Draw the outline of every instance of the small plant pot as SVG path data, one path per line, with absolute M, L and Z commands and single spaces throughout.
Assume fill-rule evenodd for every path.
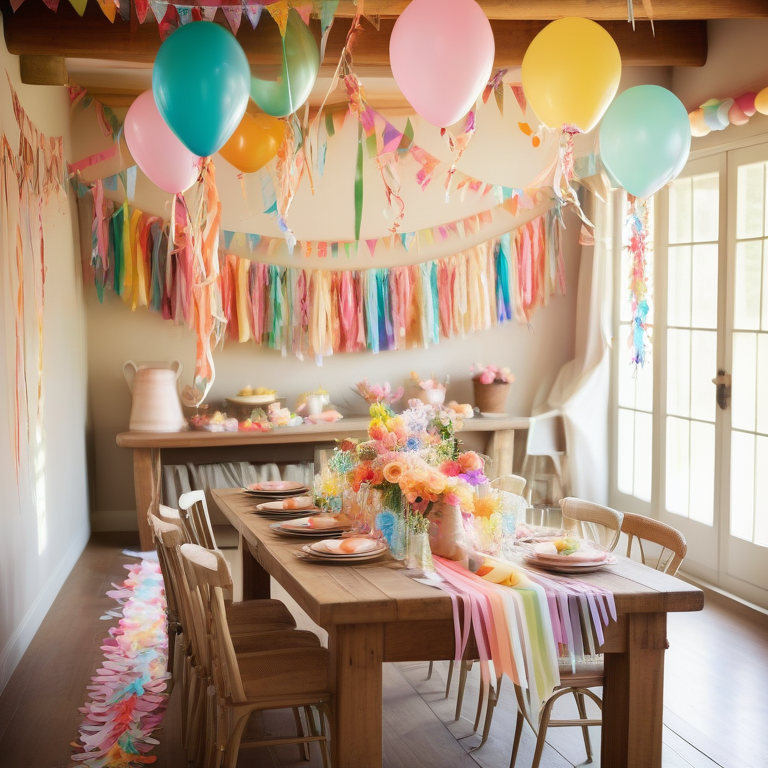
M 476 379 L 473 379 L 474 396 L 475 404 L 482 413 L 504 413 L 506 409 L 506 404 L 511 384 L 503 382 L 494 382 L 489 384 L 485 384 Z

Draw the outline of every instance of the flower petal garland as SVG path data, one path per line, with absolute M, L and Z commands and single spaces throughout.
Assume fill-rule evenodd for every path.
M 335 352 L 378 351 L 430 346 L 447 338 L 460 337 L 513 319 L 527 323 L 537 308 L 546 305 L 551 295 L 565 292 L 565 274 L 557 212 L 552 210 L 510 233 L 444 259 L 404 266 L 355 270 L 312 270 L 257 262 L 220 251 L 217 268 L 206 268 L 209 301 L 199 307 L 192 297 L 192 248 L 185 246 L 177 230 L 173 252 L 167 253 L 167 235 L 158 220 L 125 204 L 110 216 L 107 202 L 95 195 L 92 264 L 96 289 L 101 301 L 106 285 L 133 307 L 146 306 L 179 324 L 186 323 L 190 328 L 211 327 L 194 314 L 202 310 L 215 312 L 215 338 L 224 338 L 224 323 L 229 339 L 253 342 L 303 358 L 306 354 L 318 360 Z
M 643 366 L 646 359 L 646 349 L 647 331 L 646 320 L 650 308 L 646 296 L 648 289 L 647 278 L 645 273 L 648 244 L 647 240 L 649 219 L 647 201 L 643 199 L 630 197 L 627 223 L 628 233 L 628 248 L 631 259 L 631 268 L 629 288 L 632 317 L 630 336 L 627 343 L 632 349 L 632 364 Z
M 168 655 L 168 638 L 166 626 L 166 603 L 162 576 L 157 562 L 143 560 L 139 563 L 124 565 L 130 573 L 122 585 L 106 593 L 121 605 L 121 609 L 109 611 L 103 618 L 121 617 L 117 627 L 112 627 L 102 646 L 104 661 L 92 679 L 93 685 L 88 686 L 91 701 L 79 710 L 86 716 L 80 728 L 81 751 L 73 755 L 71 759 L 91 768 L 119 768 L 155 762 L 156 756 L 146 754 L 158 743 L 150 734 L 160 726 L 167 703 L 166 682 L 170 676 L 166 670 Z

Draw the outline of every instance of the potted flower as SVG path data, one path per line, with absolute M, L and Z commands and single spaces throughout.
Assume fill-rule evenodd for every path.
M 480 364 L 476 364 L 471 367 L 475 403 L 481 413 L 504 413 L 511 383 L 516 379 L 508 367 L 501 368 L 494 366 L 484 366 Z
M 418 390 L 418 396 L 426 405 L 442 405 L 445 400 L 447 387 L 450 382 L 450 377 L 446 376 L 443 383 L 433 374 L 431 378 L 421 380 L 418 374 L 414 370 L 411 373 L 411 382 Z

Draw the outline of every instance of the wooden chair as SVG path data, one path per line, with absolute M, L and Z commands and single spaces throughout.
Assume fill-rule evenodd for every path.
M 179 497 L 178 504 L 182 524 L 186 531 L 189 542 L 194 543 L 209 549 L 217 549 L 204 491 L 196 490 L 184 493 Z
M 209 642 L 209 655 L 212 660 L 213 681 L 218 702 L 217 715 L 211 732 L 215 745 L 212 764 L 217 765 L 221 755 L 223 768 L 235 768 L 240 748 L 274 746 L 295 743 L 303 746 L 318 741 L 325 766 L 329 765 L 327 721 L 330 716 L 329 654 L 327 650 L 318 646 L 284 647 L 267 636 L 250 640 L 258 650 L 238 653 L 228 625 L 223 593 L 231 584 L 228 566 L 221 552 L 186 543 L 181 548 L 182 557 L 190 564 L 205 605 L 203 610 L 198 608 L 196 620 L 204 622 Z M 297 725 L 297 736 L 261 739 L 242 744 L 243 733 L 252 712 L 288 708 L 293 710 Z M 305 735 L 298 709 L 304 709 L 310 732 Z M 319 729 L 313 712 L 319 714 Z
M 657 570 L 675 576 L 687 553 L 687 544 L 684 535 L 672 527 L 661 522 L 641 515 L 625 512 L 623 517 L 622 530 L 628 537 L 628 542 L 626 556 L 631 558 L 634 541 L 637 540 L 641 561 L 644 565 L 648 565 L 642 541 L 650 542 L 662 547 L 655 564 L 649 566 Z
M 602 700 L 589 688 L 602 687 L 604 680 L 604 668 L 601 660 L 577 665 L 574 673 L 570 667 L 560 669 L 561 684 L 544 704 L 539 717 L 538 727 L 532 726 L 537 733 L 537 743 L 531 768 L 538 768 L 540 762 L 548 727 L 578 726 L 582 728 L 588 762 L 593 758 L 588 728 L 592 725 L 602 725 L 602 719 L 587 719 L 584 696 L 589 696 L 602 711 Z M 627 557 L 631 556 L 634 539 L 638 540 L 643 564 L 647 566 L 642 541 L 650 542 L 661 547 L 661 552 L 653 569 L 671 575 L 675 575 L 687 553 L 687 546 L 684 536 L 674 528 L 658 521 L 632 513 L 619 513 L 607 508 L 599 508 L 621 516 L 621 530 L 628 535 Z M 574 695 L 579 713 L 579 720 L 551 720 L 552 708 L 556 700 L 569 693 Z M 520 693 L 517 689 L 519 706 L 510 768 L 514 768 L 525 716 L 519 699 Z M 586 503 L 579 500 L 567 499 L 562 502 L 578 502 L 576 514 L 588 515 Z M 609 522 L 612 517 L 597 511 L 596 516 Z M 563 506 L 564 515 L 567 506 Z
M 505 491 L 522 496 L 524 492 L 526 484 L 526 478 L 516 475 L 510 474 L 501 476 L 491 481 L 491 487 L 495 489 Z
M 623 514 L 607 507 L 577 498 L 569 497 L 563 499 L 559 502 L 562 512 L 564 528 L 572 531 L 583 538 L 588 539 L 598 544 L 608 551 L 613 551 L 618 543 L 621 531 Z
M 529 504 L 541 503 L 551 504 L 563 495 L 566 482 L 562 459 L 567 455 L 567 447 L 563 417 L 559 411 L 551 411 L 531 418 L 527 436 L 525 458 L 521 470 L 527 481 Z

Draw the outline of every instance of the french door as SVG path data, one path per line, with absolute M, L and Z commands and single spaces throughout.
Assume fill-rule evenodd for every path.
M 614 437 L 617 445 L 613 503 L 656 516 L 684 532 L 690 549 L 683 570 L 768 609 L 768 141 L 690 161 L 679 178 L 657 196 L 655 210 L 655 255 L 653 269 L 654 308 L 650 365 L 630 377 L 625 366 L 618 362 Z M 620 308 L 617 329 L 621 333 L 626 312 Z M 617 358 L 627 354 L 623 344 L 618 344 Z

